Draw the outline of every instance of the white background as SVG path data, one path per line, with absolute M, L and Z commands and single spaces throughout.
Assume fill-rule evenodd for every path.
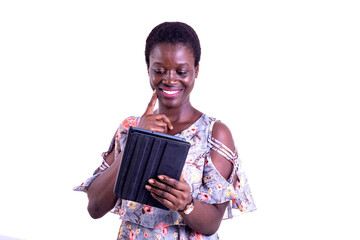
M 0 143 L 0 234 L 23 239 L 115 239 L 120 223 L 117 216 L 109 214 L 99 220 L 90 219 L 86 209 L 87 199 L 85 194 L 71 191 L 73 187 L 85 180 L 101 162 L 100 153 L 106 150 L 114 132 L 121 120 L 130 115 L 141 115 L 151 97 L 144 57 L 145 39 L 152 28 L 163 21 L 183 21 L 191 25 L 198 33 L 202 46 L 199 77 L 192 95 L 192 103 L 200 110 L 223 121 L 232 131 L 244 165 L 258 210 L 223 223 L 219 232 L 223 239 L 360 239 L 358 227 L 360 222 L 359 191 L 360 130 L 359 126 L 360 8 L 355 1 L 279 1 L 242 1 L 235 5 L 235 1 L 171 1 L 134 1 L 126 4 L 120 1 L 0 1 L 0 102 L 1 106 Z

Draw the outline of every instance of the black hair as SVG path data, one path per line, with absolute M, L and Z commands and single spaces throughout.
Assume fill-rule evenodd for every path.
M 186 24 L 181 22 L 165 22 L 158 25 L 151 31 L 146 40 L 145 53 L 145 60 L 148 68 L 149 66 L 149 57 L 151 52 L 155 46 L 161 43 L 168 43 L 175 44 L 180 43 L 185 45 L 191 49 L 194 55 L 194 59 L 195 67 L 197 67 L 199 63 L 201 54 L 201 50 L 199 38 L 193 28 Z

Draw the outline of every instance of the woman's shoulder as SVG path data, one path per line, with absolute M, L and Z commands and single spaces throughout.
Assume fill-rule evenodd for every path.
M 232 139 L 232 137 L 231 132 L 229 128 L 225 123 L 214 117 L 204 114 L 202 115 L 203 121 L 206 125 L 209 125 L 209 130 L 211 133 L 211 137 L 213 137 L 219 140 L 226 139 Z
M 216 121 L 213 127 L 211 137 L 221 142 L 225 145 L 234 150 L 235 148 L 233 139 L 231 131 L 227 125 L 222 122 L 218 121 Z

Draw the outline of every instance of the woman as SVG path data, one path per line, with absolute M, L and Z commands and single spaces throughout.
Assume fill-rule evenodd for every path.
M 191 105 L 190 94 L 194 86 L 195 80 L 198 74 L 201 51 L 199 40 L 194 30 L 188 25 L 178 22 L 165 22 L 154 28 L 149 35 L 146 41 L 145 57 L 151 86 L 153 94 L 144 114 L 140 117 L 130 117 L 124 120 L 118 129 L 107 152 L 103 154 L 104 161 L 91 178 L 75 189 L 87 192 L 89 200 L 88 211 L 92 218 L 100 218 L 111 210 L 120 215 L 123 220 L 117 239 L 218 239 L 217 232 L 227 206 L 231 211 L 231 206 L 244 212 L 256 210 L 247 184 L 245 175 L 241 172 L 240 164 L 230 130 L 222 123 L 202 113 Z M 127 137 L 127 131 L 130 126 L 134 126 L 154 131 L 184 137 L 191 145 L 180 181 L 162 175 L 148 181 L 146 188 L 152 196 L 166 206 L 169 211 L 125 200 L 117 199 L 113 193 L 114 185 L 121 160 Z M 155 104 L 158 99 L 160 107 L 155 111 Z

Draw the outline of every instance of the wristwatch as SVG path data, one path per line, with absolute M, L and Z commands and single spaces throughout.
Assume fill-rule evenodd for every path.
M 191 213 L 194 209 L 194 200 L 192 197 L 191 203 L 187 205 L 183 211 L 180 211 L 183 213 L 187 215 Z

